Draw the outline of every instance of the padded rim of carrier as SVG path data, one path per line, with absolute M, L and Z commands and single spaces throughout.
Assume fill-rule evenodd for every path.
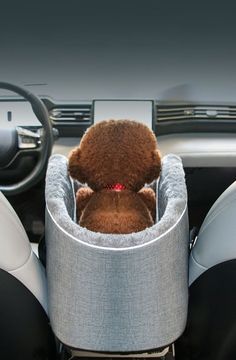
M 67 158 L 61 155 L 53 155 L 50 159 L 46 179 L 46 204 L 47 210 L 52 219 L 61 230 L 72 237 L 76 241 L 81 242 L 89 246 L 103 248 L 107 248 L 110 250 L 116 250 L 131 249 L 138 246 L 143 246 L 154 241 L 172 230 L 186 210 L 187 204 L 187 193 L 184 178 L 184 173 L 181 159 L 177 156 L 173 154 L 168 154 L 162 160 L 162 169 L 160 179 L 156 184 L 156 191 L 159 195 L 157 203 L 157 212 L 159 215 L 159 221 L 151 227 L 139 232 L 128 234 L 105 234 L 91 231 L 82 227 L 75 222 L 75 214 L 76 208 L 74 191 L 74 183 L 68 174 L 67 165 Z M 77 189 L 81 184 L 76 183 L 75 186 Z

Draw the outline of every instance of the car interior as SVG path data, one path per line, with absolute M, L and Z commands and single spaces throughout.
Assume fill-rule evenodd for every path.
M 1 97 L 2 112 L 5 117 L 1 131 L 1 224 L 3 237 L 1 243 L 1 266 L 4 286 L 8 289 L 2 305 L 9 306 L 9 296 L 12 302 L 13 313 L 23 306 L 19 320 L 21 331 L 25 332 L 24 358 L 32 358 L 32 353 L 38 347 L 54 360 L 56 356 L 64 360 L 72 356 L 80 358 L 93 357 L 135 357 L 151 356 L 169 358 L 174 358 L 172 344 L 175 343 L 175 358 L 180 359 L 191 359 L 209 352 L 209 360 L 224 348 L 224 359 L 228 351 L 231 357 L 235 350 L 232 332 L 234 324 L 233 318 L 234 296 L 231 279 L 235 270 L 234 221 L 235 194 L 234 135 L 230 130 L 233 122 L 229 118 L 232 107 L 179 104 L 160 104 L 154 100 L 113 100 L 58 104 L 50 99 L 39 97 L 17 85 L 1 82 L 0 87 L 15 92 L 14 97 Z M 137 325 L 132 330 L 138 341 L 130 346 L 122 321 L 117 327 L 123 329 L 121 339 L 117 340 L 117 334 L 112 332 L 113 322 L 107 324 L 103 318 L 96 319 L 99 291 L 94 293 L 96 306 L 88 300 L 90 295 L 86 292 L 88 310 L 91 315 L 90 319 L 78 309 L 84 308 L 80 285 L 84 282 L 100 284 L 93 276 L 104 277 L 100 291 L 110 294 L 111 283 L 106 280 L 108 274 L 118 270 L 113 261 L 110 269 L 106 264 L 106 271 L 97 273 L 94 267 L 95 259 L 99 263 L 99 254 L 94 253 L 91 258 L 92 263 L 81 268 L 82 278 L 87 272 L 86 268 L 94 269 L 88 279 L 77 278 L 79 271 L 72 271 L 74 267 L 66 265 L 75 260 L 84 263 L 85 249 L 74 249 L 72 244 L 65 252 L 64 245 L 66 226 L 61 236 L 64 209 L 58 205 L 68 199 L 71 205 L 66 204 L 67 210 L 73 220 L 74 187 L 68 179 L 67 157 L 72 148 L 78 144 L 83 133 L 93 124 L 109 118 L 117 119 L 128 118 L 143 122 L 157 134 L 163 165 L 158 192 L 164 191 L 168 172 L 177 172 L 175 183 L 167 185 L 184 204 L 176 220 L 174 213 L 170 216 L 172 222 L 182 229 L 179 246 L 178 236 L 171 227 L 170 239 L 172 251 L 159 249 L 150 251 L 157 253 L 165 251 L 169 254 L 164 262 L 167 269 L 171 269 L 171 263 L 178 257 L 176 261 L 180 266 L 176 288 L 165 295 L 167 299 L 171 298 L 172 291 L 180 292 L 178 310 L 181 315 L 178 325 L 169 338 L 157 340 L 168 324 L 176 322 L 176 300 L 174 308 L 167 300 L 169 319 L 157 320 L 157 329 L 152 327 L 152 336 L 148 334 L 148 342 L 143 341 L 155 314 L 153 302 L 149 305 L 151 309 L 150 315 L 144 309 L 146 329 L 140 327 L 141 335 L 137 330 Z M 159 269 L 152 266 L 143 282 L 142 289 L 147 295 L 151 276 L 158 277 Z M 217 128 L 224 127 L 225 132 L 206 132 L 205 127 L 212 125 L 212 119 L 207 116 L 218 113 Z M 59 278 L 60 268 L 64 270 L 62 277 L 70 278 L 71 284 L 78 284 L 78 289 L 69 287 Z M 89 242 L 107 247 L 106 239 L 93 237 L 89 233 Z M 124 300 L 134 284 L 137 292 L 135 279 L 129 282 L 129 291 L 120 286 L 119 290 Z M 66 325 L 73 301 L 79 304 L 67 329 Z M 151 300 L 159 298 L 158 303 L 162 303 L 164 290 L 160 292 L 160 283 L 152 296 Z M 83 240 L 83 236 L 74 221 L 75 228 L 70 236 Z M 178 132 L 172 133 L 170 125 L 176 121 L 176 116 L 180 122 Z M 97 342 L 97 327 L 105 334 L 102 344 Z M 150 261 L 148 246 L 142 248 L 142 256 Z M 13 319 L 6 317 L 2 327 L 16 320 L 14 314 Z M 12 339 L 5 339 L 5 351 L 9 354 L 9 343 Z M 137 242 L 139 246 L 146 241 L 143 234 Z M 212 330 L 216 311 L 220 317 Z M 31 328 L 33 316 L 37 322 L 34 326 L 35 335 Z M 24 289 L 34 294 L 33 298 L 24 294 Z M 186 197 L 180 187 L 181 181 L 184 188 L 186 182 Z M 165 283 L 167 274 L 161 269 L 165 278 L 158 281 Z M 159 205 L 159 211 L 166 215 L 166 210 Z M 131 263 L 140 262 L 140 254 L 138 260 L 130 258 Z M 191 129 L 185 129 L 185 124 L 189 121 Z M 55 266 L 60 253 L 60 265 Z M 19 299 L 16 310 L 13 301 Z M 49 325 L 47 315 L 52 323 L 53 331 Z M 15 290 L 18 286 L 24 284 L 23 289 Z M 47 203 L 45 224 L 45 198 Z M 163 262 L 155 258 L 156 265 Z M 198 125 L 198 134 L 193 132 Z M 61 177 L 65 178 L 66 185 L 62 182 Z M 15 298 L 10 291 L 16 291 Z M 129 234 L 125 241 L 129 244 Z M 58 202 L 55 210 L 55 197 Z M 189 118 L 186 113 L 194 114 Z M 70 237 L 65 241 L 70 244 Z M 215 342 L 213 349 L 210 342 Z M 163 244 L 168 245 L 167 238 Z M 17 345 L 13 352 L 18 351 Z
M 0 38 L 2 46 L 0 85 L 0 233 L 0 358 L 32 360 L 107 359 L 117 358 L 179 360 L 234 360 L 236 353 L 236 286 L 233 279 L 236 274 L 236 182 L 236 110 L 233 36 L 235 32 L 234 17 L 235 5 L 221 6 L 207 2 L 198 7 L 185 1 L 173 3 L 150 0 L 146 7 L 142 0 L 122 2 L 103 0 L 98 2 L 78 0 L 66 5 L 39 2 L 17 5 L 13 13 L 9 4 L 2 8 L 5 16 L 0 24 Z M 103 234 L 83 228 L 76 221 L 76 191 L 85 184 L 70 177 L 68 170 L 68 157 L 90 128 L 104 120 L 125 120 L 145 124 L 155 135 L 160 152 L 162 168 L 159 178 L 145 186 L 154 190 L 156 198 L 156 221 L 151 227 L 131 234 Z M 10 14 L 15 24 L 9 22 Z

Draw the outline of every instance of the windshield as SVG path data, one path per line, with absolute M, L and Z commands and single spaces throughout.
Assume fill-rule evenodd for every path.
M 220 2 L 204 1 L 193 2 L 187 1 L 130 0 L 126 1 L 102 0 L 98 1 L 86 0 L 72 0 L 67 2 L 45 1 L 17 2 L 1 5 L 0 39 L 1 49 L 0 64 L 1 80 L 27 86 L 38 95 L 46 95 L 58 100 L 97 99 L 147 99 L 197 101 L 234 101 L 236 81 L 235 61 L 236 57 L 235 38 L 235 14 L 236 6 L 233 1 Z

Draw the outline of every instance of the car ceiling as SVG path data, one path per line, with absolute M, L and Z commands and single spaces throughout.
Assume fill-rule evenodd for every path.
M 183 101 L 212 101 L 216 102 L 235 101 L 236 79 L 235 63 L 236 55 L 235 39 L 236 31 L 235 13 L 236 5 L 234 1 L 215 2 L 209 1 L 189 1 L 129 0 L 125 1 L 105 0 L 96 1 L 88 0 L 72 0 L 65 2 L 29 1 L 1 4 L 0 23 L 0 80 L 28 86 L 33 91 L 40 95 L 48 95 L 57 100 L 108 99 L 114 98 L 125 99 L 151 99 Z

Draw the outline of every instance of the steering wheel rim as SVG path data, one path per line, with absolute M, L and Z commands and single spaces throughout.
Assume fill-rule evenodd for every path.
M 32 171 L 23 179 L 15 184 L 7 185 L 0 185 L 0 191 L 7 195 L 13 195 L 22 192 L 26 191 L 38 182 L 38 177 L 46 166 L 49 156 L 50 156 L 53 144 L 53 131 L 52 126 L 49 120 L 49 117 L 47 109 L 45 105 L 40 98 L 21 86 L 5 82 L 0 82 L 0 89 L 8 90 L 20 95 L 30 103 L 33 111 L 35 115 L 39 121 L 42 125 L 43 129 L 43 133 L 41 137 L 41 144 L 39 154 L 39 158 L 36 165 Z

